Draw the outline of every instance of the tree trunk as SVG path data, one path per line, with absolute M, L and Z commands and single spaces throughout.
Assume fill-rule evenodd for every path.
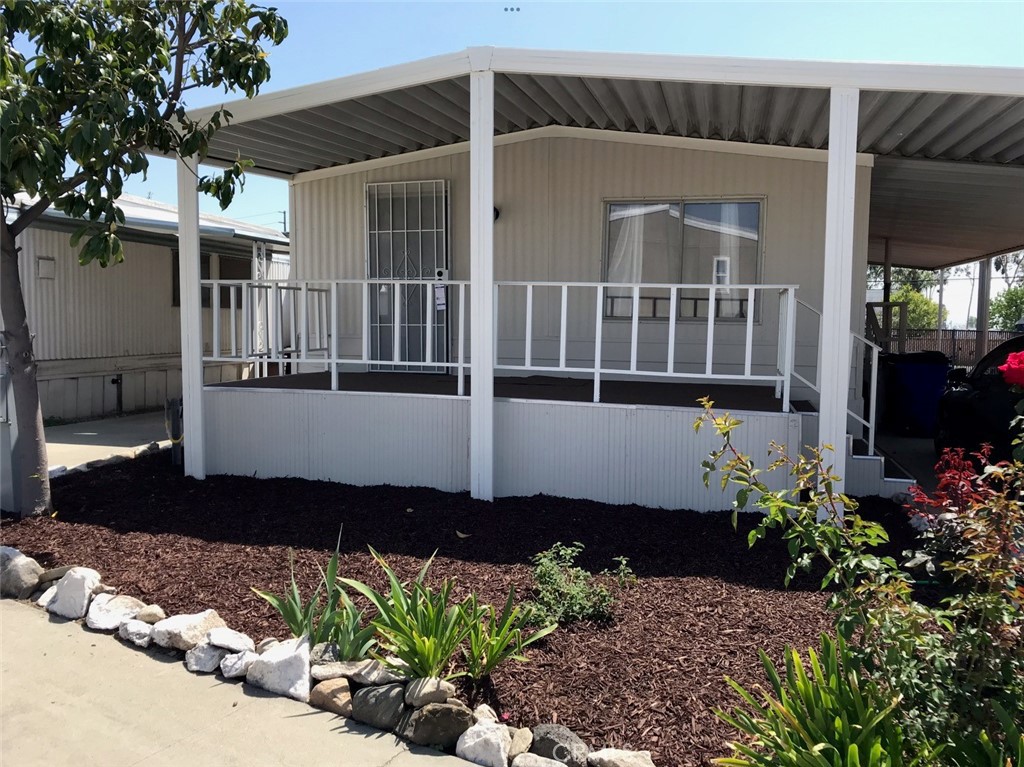
M 17 430 L 12 456 L 12 469 L 14 474 L 16 511 L 23 517 L 47 513 L 52 509 L 48 471 L 48 462 L 37 382 L 37 367 L 33 352 L 33 344 L 28 325 L 19 269 L 18 251 L 10 225 L 4 223 L 0 231 L 0 308 L 4 324 L 3 336 L 15 407 Z

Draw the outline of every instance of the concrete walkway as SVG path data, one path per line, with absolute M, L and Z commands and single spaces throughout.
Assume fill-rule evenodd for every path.
M 243 684 L 222 681 L 211 675 L 195 675 L 186 671 L 180 657 L 127 647 L 109 635 L 90 632 L 79 623 L 60 621 L 26 603 L 3 600 L 0 609 L 0 764 L 49 767 L 210 766 L 309 767 L 316 764 L 360 767 L 467 767 L 468 762 L 425 749 L 414 750 L 391 735 L 367 729 L 295 701 L 274 696 Z
M 45 428 L 48 453 L 48 462 L 51 474 L 60 472 L 59 466 L 69 470 L 116 456 L 134 457 L 155 441 L 162 446 L 169 445 L 162 411 L 118 417 L 113 417 Z

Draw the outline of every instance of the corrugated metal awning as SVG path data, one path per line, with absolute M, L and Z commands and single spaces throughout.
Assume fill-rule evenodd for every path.
M 498 135 L 553 125 L 819 149 L 827 148 L 829 93 L 824 89 L 511 74 L 498 74 L 495 79 L 495 127 Z M 263 169 L 290 174 L 469 141 L 469 77 L 459 77 L 232 124 L 217 133 L 211 143 L 210 157 L 229 162 L 240 152 Z M 861 94 L 859 151 L 876 155 L 1016 165 L 1024 166 L 1024 97 L 870 91 Z
M 209 158 L 230 163 L 240 154 L 253 160 L 258 170 L 283 176 L 467 142 L 469 138 L 469 71 L 474 55 L 495 71 L 495 130 L 500 136 L 551 125 L 815 149 L 828 148 L 829 85 L 861 88 L 858 151 L 884 158 L 1008 169 L 1008 174 L 957 176 L 948 169 L 925 172 L 911 165 L 878 168 L 873 185 L 872 237 L 906 241 L 905 263 L 936 266 L 1024 246 L 1018 201 L 1024 187 L 1024 69 L 769 61 L 684 57 L 472 49 L 464 52 L 274 94 L 228 106 L 236 118 L 211 140 Z M 955 254 L 941 250 L 954 242 Z

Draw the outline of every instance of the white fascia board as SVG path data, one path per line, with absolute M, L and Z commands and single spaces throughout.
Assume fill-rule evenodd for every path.
M 259 95 L 252 99 L 241 99 L 215 106 L 191 110 L 188 117 L 197 120 L 207 119 L 218 108 L 226 108 L 232 115 L 230 124 L 238 124 L 253 120 L 385 92 L 467 75 L 470 70 L 470 59 L 468 50 L 457 53 L 441 55 L 312 84 Z
M 633 133 L 568 126 L 546 126 L 494 137 L 494 145 L 501 146 L 548 138 L 570 138 L 649 146 L 654 146 L 824 163 L 827 163 L 827 150 L 672 136 Z M 454 155 L 469 152 L 469 142 L 459 142 L 454 144 L 304 172 L 291 177 L 290 184 L 297 184 Z M 872 167 L 876 158 L 870 154 L 857 154 L 857 166 Z
M 626 53 L 596 53 L 495 48 L 492 54 L 492 67 L 495 71 L 525 74 L 718 83 L 750 85 L 817 88 L 850 87 L 862 90 L 938 92 L 1024 97 L 1024 69 L 1008 67 L 956 66 L 863 62 L 812 61 Z

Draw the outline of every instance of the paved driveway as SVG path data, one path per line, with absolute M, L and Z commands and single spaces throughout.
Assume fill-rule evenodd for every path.
M 55 468 L 62 466 L 69 470 L 96 460 L 102 460 L 115 456 L 133 457 L 153 442 L 169 445 L 165 428 L 164 413 L 160 411 L 119 417 L 113 417 L 45 428 L 49 467 L 52 473 Z
M 188 673 L 179 658 L 127 647 L 109 635 L 90 632 L 77 623 L 59 621 L 27 603 L 0 601 L 0 765 L 62 767 L 128 767 L 132 765 L 210 767 L 309 767 L 316 764 L 346 767 L 467 767 L 468 762 L 422 748 L 415 751 L 394 736 L 351 725 L 347 721 L 297 702 L 263 693 L 246 685 Z

